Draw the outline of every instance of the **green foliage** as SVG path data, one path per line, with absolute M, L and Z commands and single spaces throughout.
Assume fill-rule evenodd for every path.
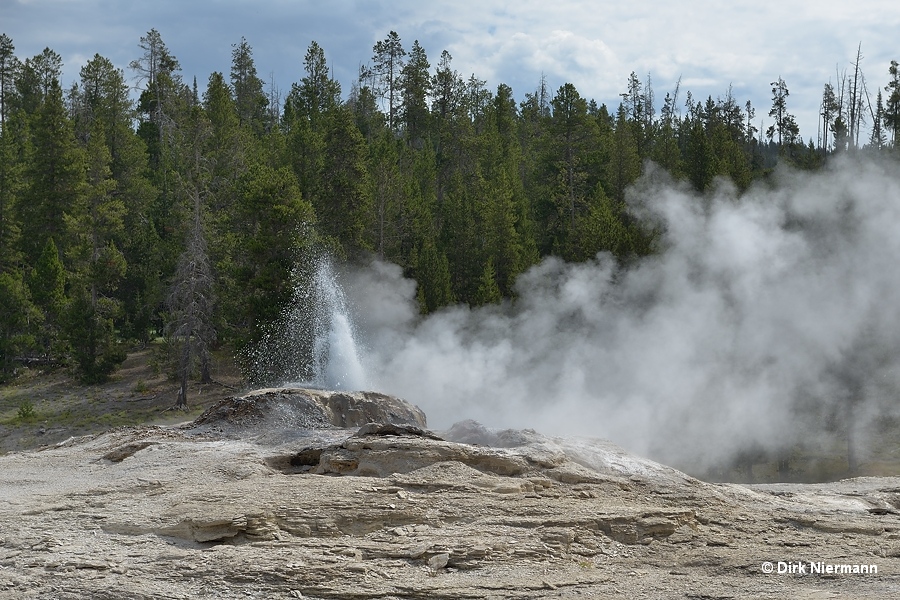
M 364 138 L 354 124 L 350 111 L 343 107 L 332 111 L 328 116 L 324 138 L 320 193 L 312 200 L 320 228 L 325 235 L 333 237 L 344 248 L 348 255 L 353 256 L 364 250 L 372 250 L 373 218 L 371 188 L 366 161 L 367 150 Z
M 417 296 L 422 313 L 426 314 L 453 303 L 454 299 L 451 284 L 449 264 L 446 255 L 437 248 L 431 239 L 425 241 L 417 256 L 415 270 L 418 287 Z
M 34 302 L 48 314 L 55 315 L 59 313 L 64 302 L 64 292 L 66 281 L 66 273 L 53 237 L 48 237 L 36 264 L 29 275 L 28 284 Z
M 314 218 L 313 208 L 302 197 L 297 180 L 292 171 L 286 168 L 275 169 L 262 165 L 255 165 L 238 181 L 238 196 L 229 224 L 232 237 L 229 254 L 223 264 L 228 280 L 227 297 L 223 298 L 224 310 L 233 334 L 240 344 L 261 333 L 262 326 L 276 318 L 285 304 L 290 300 L 292 291 L 291 274 L 299 249 L 315 241 L 311 228 Z
M 0 382 L 6 381 L 14 371 L 15 359 L 34 348 L 36 343 L 35 335 L 40 316 L 39 310 L 31 303 L 27 289 L 20 272 L 0 273 L 0 306 L 4 307 L 0 314 Z
M 484 270 L 479 280 L 473 304 L 477 306 L 488 304 L 494 304 L 499 303 L 502 299 L 502 295 L 498 285 L 495 271 L 493 266 L 493 262 L 489 261 L 485 266 Z
M 900 143 L 900 64 L 896 60 L 892 60 L 888 71 L 891 78 L 889 82 L 884 88 L 888 95 L 885 100 L 884 117 L 884 125 L 891 131 L 892 141 L 895 147 Z
M 13 134 L 9 130 L 9 126 L 4 126 L 0 131 L 0 272 L 15 268 L 21 259 L 20 246 L 20 220 L 16 218 L 16 200 L 23 184 L 22 175 L 22 166 L 16 154 L 16 145 Z
M 578 262 L 592 259 L 600 251 L 609 252 L 618 257 L 623 258 L 636 251 L 633 238 L 634 233 L 624 220 L 624 204 L 608 197 L 605 193 L 603 187 L 598 185 L 591 198 L 588 212 L 576 223 L 567 252 L 567 258 Z
M 323 246 L 348 261 L 366 260 L 369 254 L 398 264 L 416 280 L 423 314 L 456 302 L 480 306 L 514 296 L 516 278 L 543 257 L 554 254 L 571 261 L 592 261 L 599 251 L 611 253 L 621 265 L 654 251 L 655 231 L 628 211 L 625 200 L 649 161 L 701 192 L 727 177 L 741 192 L 783 160 L 805 169 L 819 169 L 833 152 L 855 149 L 860 116 L 828 85 L 823 93 L 821 142 L 804 144 L 787 105 L 788 87 L 780 78 L 772 84 L 772 124 L 765 142 L 754 125 L 755 112 L 749 101 L 743 109 L 729 90 L 718 99 L 680 101 L 678 86 L 665 96 L 657 117 L 651 82 L 630 74 L 616 111 L 583 97 L 571 82 L 551 92 L 545 79 L 519 103 L 504 83 L 493 94 L 475 74 L 463 79 L 445 50 L 433 67 L 418 40 L 406 52 L 396 31 L 374 45 L 372 60 L 344 99 L 321 46 L 311 41 L 304 60 L 304 75 L 281 102 L 275 89 L 266 94 L 246 38 L 233 46 L 229 74 L 211 73 L 203 92 L 182 82 L 179 63 L 154 28 L 139 40 L 139 57 L 129 65 L 141 88 L 138 102 L 132 102 L 128 75 L 97 54 L 81 67 L 79 80 L 65 96 L 59 85 L 63 59 L 49 48 L 22 63 L 9 36 L 0 35 L 0 296 L 6 309 L 0 317 L 0 377 L 10 374 L 16 357 L 33 353 L 72 364 L 86 382 L 103 380 L 121 357 L 119 337 L 146 342 L 167 332 L 171 348 L 191 354 L 179 378 L 203 372 L 203 346 L 231 340 L 239 347 L 261 335 L 291 299 L 297 259 Z M 872 152 L 898 148 L 900 76 L 893 61 L 883 100 L 874 95 L 876 124 L 869 145 Z M 186 310 L 203 303 L 202 315 Z
M 641 174 L 641 163 L 638 145 L 634 135 L 634 130 L 627 118 L 626 110 L 624 104 L 619 107 L 614 128 L 608 133 L 607 144 L 611 151 L 606 167 L 605 183 L 607 192 L 616 200 L 620 202 L 624 201 L 625 191 Z
M 72 123 L 67 114 L 58 80 L 51 78 L 44 98 L 29 121 L 31 136 L 30 150 L 25 169 L 26 184 L 21 203 L 17 203 L 20 221 L 22 250 L 26 260 L 33 264 L 37 259 L 47 239 L 52 236 L 59 246 L 63 256 L 67 256 L 70 237 L 66 219 L 80 206 L 85 184 L 84 156 L 75 139 Z
M 430 117 L 427 98 L 431 91 L 431 78 L 429 74 L 430 65 L 424 50 L 416 39 L 409 54 L 409 60 L 401 71 L 401 81 L 403 98 L 400 110 L 400 116 L 403 122 L 404 133 L 409 143 L 418 147 L 423 143 L 423 139 L 427 132 Z
M 107 299 L 93 299 L 87 290 L 78 290 L 66 308 L 63 331 L 72 353 L 76 374 L 83 383 L 101 383 L 107 381 L 109 376 L 126 357 L 125 349 L 116 336 L 113 325 L 113 320 L 117 307 L 115 303 Z
M 388 128 L 392 130 L 398 125 L 398 113 L 402 95 L 401 74 L 406 63 L 405 58 L 406 54 L 399 36 L 396 31 L 390 31 L 385 39 L 376 43 L 373 48 L 372 68 L 367 71 L 373 82 L 373 91 L 385 100 L 388 110 L 387 120 Z
M 234 45 L 232 55 L 231 81 L 234 92 L 236 109 L 241 125 L 247 127 L 257 135 L 262 135 L 266 127 L 266 108 L 269 101 L 263 91 L 264 82 L 258 77 L 252 54 L 252 50 L 246 39 L 242 37 L 240 43 Z
M 37 413 L 33 403 L 29 400 L 23 400 L 19 406 L 16 415 L 17 420 L 21 422 L 34 422 L 37 418 Z

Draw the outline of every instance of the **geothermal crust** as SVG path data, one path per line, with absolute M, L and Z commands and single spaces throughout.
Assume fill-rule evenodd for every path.
M 817 485 L 764 485 L 708 484 L 656 463 L 635 457 L 605 441 L 549 438 L 533 431 L 491 431 L 469 420 L 438 434 L 428 431 L 422 411 L 399 399 L 379 394 L 272 388 L 224 401 L 190 424 L 176 428 L 126 428 L 0 458 L 0 598 L 327 598 L 331 599 L 410 598 L 896 598 L 900 584 L 900 479 L 866 478 Z M 865 571 L 841 574 L 844 565 Z

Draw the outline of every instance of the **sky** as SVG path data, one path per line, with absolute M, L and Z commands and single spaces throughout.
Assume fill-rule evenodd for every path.
M 862 67 L 872 96 L 887 84 L 889 61 L 900 58 L 896 42 L 900 24 L 900 9 L 892 0 L 825 1 L 812 5 L 806 0 L 760 1 L 625 2 L 561 0 L 551 2 L 532 0 L 503 1 L 337 0 L 330 2 L 299 0 L 156 0 L 148 3 L 119 0 L 0 0 L 0 32 L 11 37 L 22 60 L 50 47 L 64 58 L 64 83 L 76 80 L 80 67 L 97 52 L 131 74 L 126 65 L 140 55 L 139 38 L 155 27 L 171 52 L 179 60 L 186 82 L 196 76 L 201 91 L 213 71 L 229 72 L 232 46 L 245 36 L 253 51 L 259 76 L 285 93 L 303 76 L 303 57 L 313 39 L 324 49 L 346 96 L 361 64 L 370 62 L 374 43 L 396 30 L 407 49 L 418 39 L 434 67 L 445 48 L 453 57 L 452 66 L 466 78 L 473 74 L 494 90 L 500 82 L 511 86 L 518 101 L 537 88 L 543 74 L 552 93 L 569 81 L 583 96 L 615 109 L 631 72 L 652 83 L 658 105 L 681 79 L 679 102 L 682 107 L 688 90 L 698 100 L 723 97 L 729 88 L 742 105 L 749 99 L 757 109 L 756 124 L 770 125 L 771 83 L 782 76 L 790 91 L 788 110 L 796 116 L 803 139 L 817 138 L 818 108 L 825 83 L 837 83 L 840 71 L 849 71 L 861 43 Z

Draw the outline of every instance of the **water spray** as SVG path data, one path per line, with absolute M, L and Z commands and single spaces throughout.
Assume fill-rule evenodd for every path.
M 367 388 L 367 376 L 361 361 L 353 317 L 330 256 L 322 251 L 304 261 L 299 261 L 292 274 L 293 292 L 291 302 L 283 311 L 279 319 L 268 328 L 248 354 L 254 385 L 276 385 L 288 387 L 311 387 L 336 390 L 362 390 Z

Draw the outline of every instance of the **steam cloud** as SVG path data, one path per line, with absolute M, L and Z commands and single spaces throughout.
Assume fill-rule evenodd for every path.
M 414 282 L 404 279 L 399 267 L 381 262 L 347 276 L 346 287 L 357 311 L 357 325 L 366 349 L 364 358 L 372 388 L 406 398 L 422 407 L 437 430 L 469 417 L 494 427 L 531 427 L 549 434 L 604 436 L 633 451 L 679 464 L 712 465 L 750 446 L 777 450 L 829 431 L 838 437 L 896 409 L 900 378 L 895 366 L 900 340 L 900 179 L 889 165 L 844 161 L 816 175 L 780 170 L 773 180 L 740 195 L 725 181 L 710 195 L 698 196 L 651 167 L 629 194 L 631 209 L 662 225 L 664 251 L 622 271 L 605 254 L 586 264 L 568 264 L 550 257 L 519 278 L 515 303 L 476 309 L 454 307 L 422 319 L 417 313 Z

